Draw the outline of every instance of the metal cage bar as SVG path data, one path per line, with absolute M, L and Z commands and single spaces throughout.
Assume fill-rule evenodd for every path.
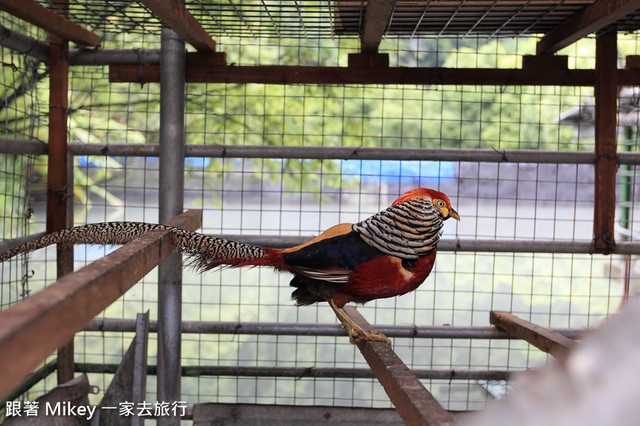
M 162 28 L 162 39 L 160 105 L 159 200 L 159 220 L 163 222 L 184 209 L 184 116 L 185 94 L 185 42 L 173 31 L 167 28 Z M 181 392 L 180 368 L 181 362 L 182 272 L 182 257 L 174 252 L 158 268 L 158 319 L 159 323 L 158 344 L 158 363 L 161 368 L 158 377 L 158 400 L 170 402 L 179 401 Z M 170 416 L 160 418 L 158 423 L 162 425 L 172 425 L 179 424 L 180 418 Z

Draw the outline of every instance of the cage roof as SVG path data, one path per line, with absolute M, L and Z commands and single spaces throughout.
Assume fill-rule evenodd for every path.
M 547 33 L 565 22 L 588 6 L 595 4 L 592 0 L 398 0 L 392 4 L 391 16 L 384 28 L 385 36 L 413 37 L 420 35 L 477 35 L 497 37 Z M 362 33 L 368 2 L 361 0 L 342 0 L 338 1 L 322 0 L 187 0 L 185 6 L 211 36 L 249 38 L 269 37 L 286 38 L 327 38 L 339 36 L 357 36 Z M 70 0 L 69 16 L 72 21 L 105 34 L 130 33 L 156 33 L 162 24 L 141 2 L 128 0 Z M 608 28 L 614 27 L 620 31 L 633 31 L 638 28 L 640 18 L 634 10 L 610 21 Z M 62 2 L 55 3 L 59 8 Z

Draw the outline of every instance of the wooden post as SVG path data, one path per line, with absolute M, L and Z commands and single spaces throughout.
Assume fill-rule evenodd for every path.
M 50 67 L 49 122 L 48 151 L 47 188 L 47 216 L 46 221 L 48 233 L 59 231 L 73 225 L 72 195 L 69 177 L 70 166 L 67 145 L 68 85 L 69 68 L 68 57 L 68 42 L 55 34 L 49 33 L 50 47 L 49 53 Z M 57 374 L 58 384 L 65 383 L 73 378 L 74 370 L 74 355 L 73 339 L 58 350 Z M 73 272 L 73 246 L 59 244 L 57 248 L 57 277 L 60 278 L 68 273 Z
M 617 52 L 617 33 L 613 31 L 605 34 L 598 35 L 596 39 L 596 79 L 594 88 L 595 102 L 595 149 L 596 159 L 595 170 L 594 237 L 593 249 L 597 252 L 608 253 L 613 251 L 615 247 L 614 235 L 616 176 L 617 99 L 618 93 Z

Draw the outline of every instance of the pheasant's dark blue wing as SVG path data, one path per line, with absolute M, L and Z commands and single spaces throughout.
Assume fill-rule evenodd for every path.
M 359 265 L 370 260 L 374 257 L 380 255 L 380 251 L 363 241 L 358 234 L 351 230 L 351 224 L 342 224 L 334 227 L 305 244 L 285 250 L 280 254 L 285 263 L 297 272 L 310 278 L 337 283 L 346 283 L 351 272 Z

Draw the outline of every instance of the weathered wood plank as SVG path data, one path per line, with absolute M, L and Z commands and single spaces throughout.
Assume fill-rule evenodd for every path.
M 53 351 L 71 339 L 75 333 L 81 330 L 100 312 L 115 301 L 174 250 L 175 245 L 170 231 L 148 233 L 117 250 L 74 273 L 67 274 L 52 285 L 5 310 L 0 313 L 0 371 L 0 399 L 6 395 L 31 371 Z M 173 226 L 194 230 L 201 226 L 201 211 L 188 211 L 168 223 Z
M 179 0 L 140 0 L 161 22 L 174 31 L 188 43 L 195 47 L 198 51 L 211 52 L 215 51 L 216 43 L 197 20 L 184 6 Z
M 244 404 L 212 403 L 203 403 L 193 405 L 192 417 L 194 426 L 208 426 L 225 424 L 250 425 L 304 424 L 309 426 L 323 424 L 346 424 L 397 425 L 395 426 L 405 425 L 395 410 L 391 409 L 353 407 L 307 406 Z
M 71 41 L 84 46 L 96 47 L 100 44 L 100 39 L 98 35 L 84 28 L 61 15 L 31 0 L 0 0 L 0 9 L 5 11 L 38 27 L 55 34 L 65 40 Z
M 280 66 L 276 65 L 252 66 L 221 66 L 202 64 L 202 58 L 187 54 L 186 82 L 226 83 L 295 84 L 446 84 L 473 85 L 547 85 L 570 86 L 593 86 L 595 79 L 594 70 L 519 69 L 429 68 L 371 67 Z M 111 65 L 109 69 L 109 78 L 111 82 L 133 82 L 144 83 L 159 82 L 160 74 L 158 65 L 132 65 Z M 629 75 L 628 80 L 640 79 L 638 75 Z
M 550 354 L 558 359 L 564 359 L 571 348 L 575 345 L 575 341 L 550 330 L 520 318 L 510 313 L 498 311 L 490 311 L 490 323 L 507 332 L 528 342 L 539 349 Z
M 361 49 L 363 53 L 377 53 L 379 45 L 385 33 L 394 9 L 396 0 L 368 0 L 367 2 L 363 26 L 361 33 Z
M 614 229 L 615 221 L 616 182 L 617 163 L 616 159 L 617 149 L 617 102 L 618 98 L 617 41 L 617 34 L 613 32 L 596 37 L 596 82 L 594 87 L 595 107 L 595 152 L 596 156 L 595 171 L 594 230 L 594 251 L 605 253 L 611 253 L 615 248 L 615 234 Z
M 388 395 L 400 415 L 406 424 L 415 425 L 454 425 L 454 420 L 450 413 L 444 409 L 388 345 L 383 342 L 372 342 L 364 340 L 357 343 L 359 349 Z M 362 328 L 366 330 L 372 330 L 371 326 L 354 307 L 348 306 L 344 308 L 352 320 Z
M 640 0 L 598 0 L 575 15 L 546 35 L 537 43 L 537 54 L 553 53 L 567 46 L 592 33 L 596 33 L 609 25 L 622 18 L 637 11 L 640 7 Z

